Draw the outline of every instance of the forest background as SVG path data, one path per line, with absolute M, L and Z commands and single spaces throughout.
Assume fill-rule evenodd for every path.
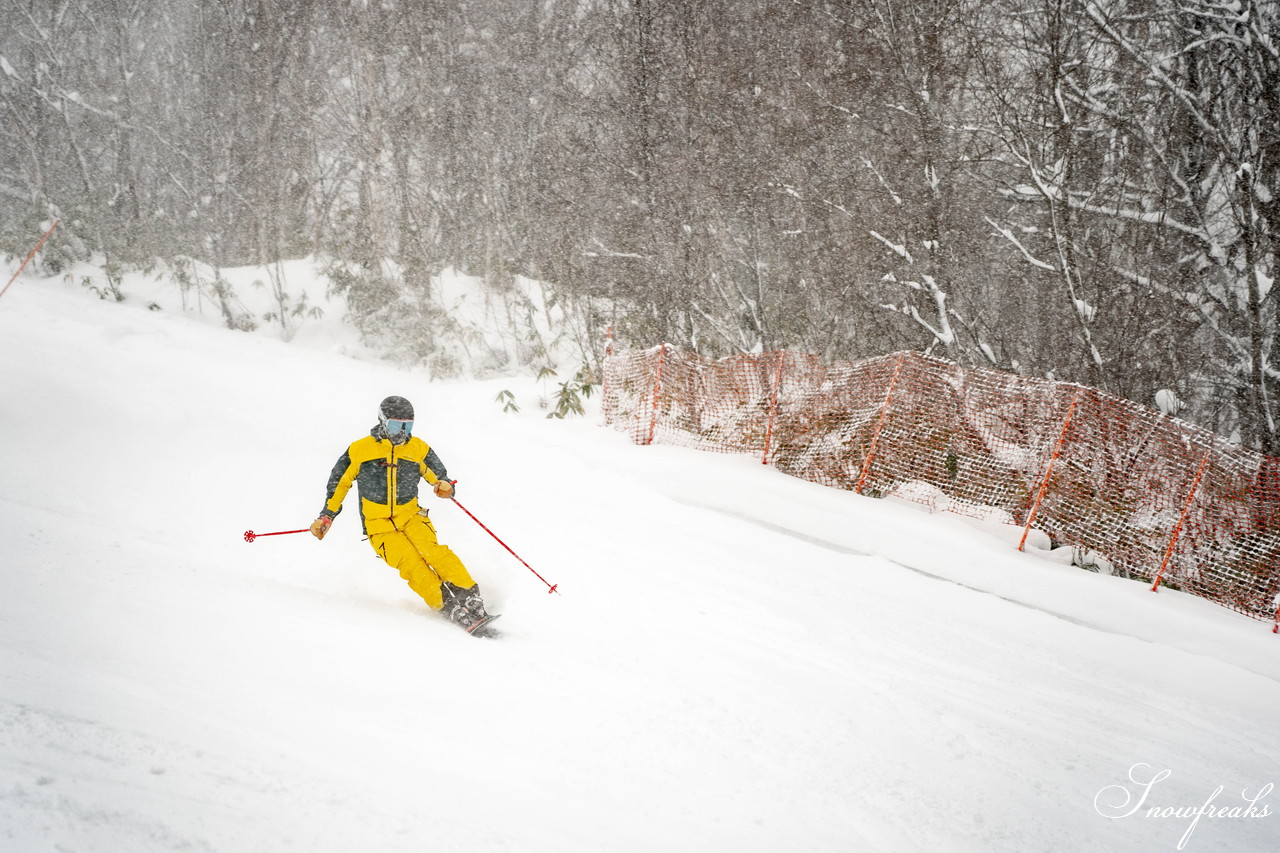
M 547 282 L 588 367 L 597 366 L 605 327 L 624 345 L 682 344 L 709 356 L 790 348 L 851 360 L 909 348 L 1029 375 L 1079 382 L 1162 408 L 1267 453 L 1280 455 L 1280 298 L 1274 290 L 1280 229 L 1280 0 L 541 0 L 0 0 L 0 252 L 22 256 L 53 219 L 61 220 L 39 260 L 48 272 L 92 259 L 115 281 L 128 269 L 161 269 L 178 285 L 228 293 L 220 269 L 320 257 L 358 327 L 375 346 L 426 362 L 455 329 L 434 288 L 446 268 L 482 278 L 496 298 L 526 299 L 517 276 Z M 275 283 L 279 322 L 313 309 Z M 228 325 L 257 322 L 222 303 Z

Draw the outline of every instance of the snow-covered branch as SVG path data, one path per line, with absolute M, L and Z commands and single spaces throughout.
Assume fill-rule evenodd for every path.
M 986 221 L 1002 236 L 1016 248 L 1032 266 L 1045 271 L 1052 272 L 1058 272 L 1056 267 L 1033 256 L 1023 243 L 1013 234 L 1012 230 L 999 225 L 989 217 L 984 217 Z

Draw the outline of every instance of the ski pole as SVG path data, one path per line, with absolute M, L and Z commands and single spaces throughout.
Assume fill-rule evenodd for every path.
M 244 532 L 244 538 L 246 542 L 253 542 L 256 538 L 264 536 L 271 536 L 292 534 L 309 532 L 310 528 L 302 528 L 304 529 L 271 532 L 265 533 L 256 533 L 251 530 Z
M 455 498 L 450 498 L 456 505 L 502 546 L 540 580 L 549 587 L 548 593 L 558 593 L 558 584 L 552 585 L 535 570 L 522 558 L 517 554 L 491 530 Z M 456 484 L 457 480 L 449 482 Z

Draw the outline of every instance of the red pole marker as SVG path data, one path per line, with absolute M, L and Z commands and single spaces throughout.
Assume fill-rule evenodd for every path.
M 26 266 L 39 251 L 47 239 L 52 233 L 55 228 L 60 224 L 60 220 L 55 220 L 30 252 L 2 290 L 0 290 L 0 296 L 3 296 L 21 273 Z
M 551 584 L 544 578 L 516 553 L 504 542 L 459 502 L 454 498 L 450 498 L 456 505 L 492 537 L 504 548 L 540 580 L 549 587 L 548 593 L 554 593 L 558 594 L 558 584 L 555 585 Z M 456 480 L 450 482 L 456 484 Z
M 297 530 L 282 531 L 263 533 L 255 533 L 251 530 L 244 532 L 244 538 L 246 542 L 253 542 L 256 538 L 264 536 L 271 536 L 292 534 L 309 532 L 309 527 Z

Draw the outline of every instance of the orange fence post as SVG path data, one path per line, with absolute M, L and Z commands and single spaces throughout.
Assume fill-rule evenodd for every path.
M 603 358 L 601 362 L 600 378 L 601 386 L 600 398 L 601 402 L 601 410 L 607 423 L 610 419 L 610 410 L 611 400 L 609 380 L 609 361 L 613 355 L 613 325 L 611 324 L 607 327 Z
M 778 397 L 782 378 L 782 371 L 785 360 L 785 351 L 776 351 L 777 363 L 774 380 L 772 396 L 766 430 L 762 462 L 764 466 L 768 464 L 773 428 L 775 420 Z
M 889 407 L 893 391 L 897 383 L 905 356 L 904 352 L 899 357 L 896 363 L 889 387 L 886 393 L 882 407 L 860 475 L 858 482 L 855 488 L 856 493 L 861 494 L 873 458 L 875 453 L 879 438 Z
M 1042 502 L 1047 491 L 1053 470 L 1057 460 L 1060 455 L 1075 411 L 1082 393 L 1082 389 L 1077 389 L 1065 418 L 1057 441 L 1051 454 L 1042 482 L 1028 514 L 1028 518 L 1018 547 L 1018 551 L 1024 551 L 1025 543 L 1039 507 Z
M 0 298 L 4 295 L 26 266 L 39 251 L 47 239 L 53 231 L 60 223 L 60 219 L 57 219 L 42 236 L 34 247 L 30 252 L 2 290 L 0 290 Z
M 664 341 L 660 347 L 654 382 L 651 405 L 651 416 L 646 445 L 651 445 L 654 437 L 657 415 L 657 408 L 661 385 L 666 346 Z
M 1151 591 L 1156 592 L 1171 559 L 1187 515 L 1206 469 L 1211 455 L 1211 449 L 1206 451 L 1191 486 L 1180 516 L 1172 532 L 1169 544 L 1166 550 L 1164 558 L 1155 578 Z

